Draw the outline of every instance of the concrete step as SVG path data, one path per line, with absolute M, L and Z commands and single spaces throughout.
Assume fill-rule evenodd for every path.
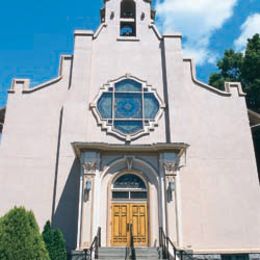
M 99 259 L 105 259 L 109 258 L 114 259 L 124 259 L 124 257 L 127 253 L 127 249 L 125 248 L 111 248 L 101 247 L 100 249 L 99 247 L 98 253 Z
M 99 248 L 99 252 L 98 255 L 99 255 L 98 259 L 108 260 L 117 259 L 128 259 L 129 253 L 129 249 L 125 248 L 105 247 L 101 247 L 103 248 Z M 153 260 L 158 260 L 159 258 L 159 256 L 157 248 L 134 248 L 133 255 L 137 260 L 148 260 L 146 259 Z

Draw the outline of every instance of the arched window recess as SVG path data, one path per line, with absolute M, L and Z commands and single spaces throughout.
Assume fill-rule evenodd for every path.
M 125 37 L 135 37 L 136 35 L 136 5 L 134 1 L 132 0 L 122 0 L 121 4 L 120 15 L 120 36 Z
M 122 175 L 115 180 L 112 186 L 112 199 L 115 200 L 147 200 L 147 188 L 143 180 L 138 176 L 134 174 L 127 173 L 123 175 Z

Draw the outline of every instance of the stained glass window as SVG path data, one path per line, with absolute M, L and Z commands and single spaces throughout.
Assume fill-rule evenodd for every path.
M 125 135 L 132 135 L 142 131 L 149 121 L 154 121 L 156 116 L 159 111 L 160 107 L 159 101 L 153 92 L 149 92 L 147 88 L 143 88 L 142 84 L 134 80 L 130 79 L 125 79 L 116 83 L 111 87 L 109 87 L 107 91 L 103 92 L 97 102 L 97 109 L 102 119 L 107 121 L 107 124 L 112 125 L 113 129 L 118 132 Z
M 120 177 L 114 182 L 113 188 L 129 188 L 142 189 L 146 189 L 145 185 L 142 179 L 136 175 L 132 174 L 125 174 Z
M 134 91 L 139 92 L 143 91 L 142 90 L 142 86 L 141 83 L 138 82 L 131 79 L 125 79 L 121 81 L 120 81 L 115 84 L 115 87 L 116 91 L 128 92 L 131 91 L 136 92 Z
M 103 93 L 102 96 L 102 98 L 100 98 L 97 105 L 98 109 L 100 112 L 102 116 L 102 118 L 107 119 L 111 119 L 112 117 L 112 93 Z
M 126 173 L 118 178 L 114 183 L 112 189 L 112 198 L 115 200 L 146 200 L 147 198 L 147 190 L 144 181 L 138 176 L 134 174 L 128 173 Z
M 115 93 L 115 107 L 114 105 L 115 111 L 115 118 L 127 118 L 134 119 L 132 118 L 138 119 L 142 119 L 142 95 L 138 93 Z

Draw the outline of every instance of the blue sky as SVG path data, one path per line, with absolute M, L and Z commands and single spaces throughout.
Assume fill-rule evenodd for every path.
M 24 0 L 12 0 L 8 1 L 2 1 L 0 11 L 0 108 L 6 104 L 6 93 L 10 86 L 12 78 L 30 78 L 32 87 L 52 78 L 57 75 L 59 58 L 60 54 L 71 54 L 73 49 L 73 30 L 78 29 L 96 29 L 99 24 L 99 10 L 103 4 L 103 0 L 46 0 L 42 1 Z M 260 0 L 154 0 L 154 5 L 157 10 L 157 18 L 156 23 L 161 32 L 176 31 L 183 33 L 183 44 L 185 51 L 185 55 L 194 57 L 197 63 L 197 73 L 200 80 L 207 81 L 210 73 L 216 70 L 215 63 L 223 54 L 224 50 L 228 48 L 233 48 L 243 51 L 247 38 L 260 31 Z

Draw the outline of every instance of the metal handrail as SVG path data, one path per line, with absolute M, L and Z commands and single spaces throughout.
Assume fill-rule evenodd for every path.
M 176 256 L 177 250 L 174 244 L 168 236 L 166 236 L 164 232 L 162 227 L 160 227 L 159 230 L 159 244 L 162 249 L 162 255 L 163 259 L 169 259 L 170 254 L 169 251 L 169 246 L 171 246 L 174 254 L 173 257 L 174 260 L 176 260 Z
M 130 238 L 130 244 L 129 248 L 130 246 L 129 250 L 130 248 L 129 253 L 129 259 L 135 260 L 136 258 L 135 250 L 134 246 L 134 242 L 133 229 L 133 225 L 131 224 L 129 224 Z
M 169 247 L 171 247 L 171 248 L 173 252 L 173 260 L 176 260 L 178 255 L 180 256 L 180 260 L 184 260 L 183 259 L 185 255 L 185 259 L 194 259 L 188 251 L 180 248 L 177 248 L 168 236 L 166 236 L 162 227 L 160 227 L 159 230 L 159 244 L 162 249 L 162 255 L 163 259 L 169 259 L 170 257 Z
M 93 252 L 94 250 L 94 255 L 95 259 L 98 259 L 98 250 L 100 246 L 101 248 L 101 227 L 98 227 L 97 235 L 94 238 L 89 248 L 87 249 L 86 250 L 87 256 L 88 254 L 88 259 L 91 260 L 92 258 Z

